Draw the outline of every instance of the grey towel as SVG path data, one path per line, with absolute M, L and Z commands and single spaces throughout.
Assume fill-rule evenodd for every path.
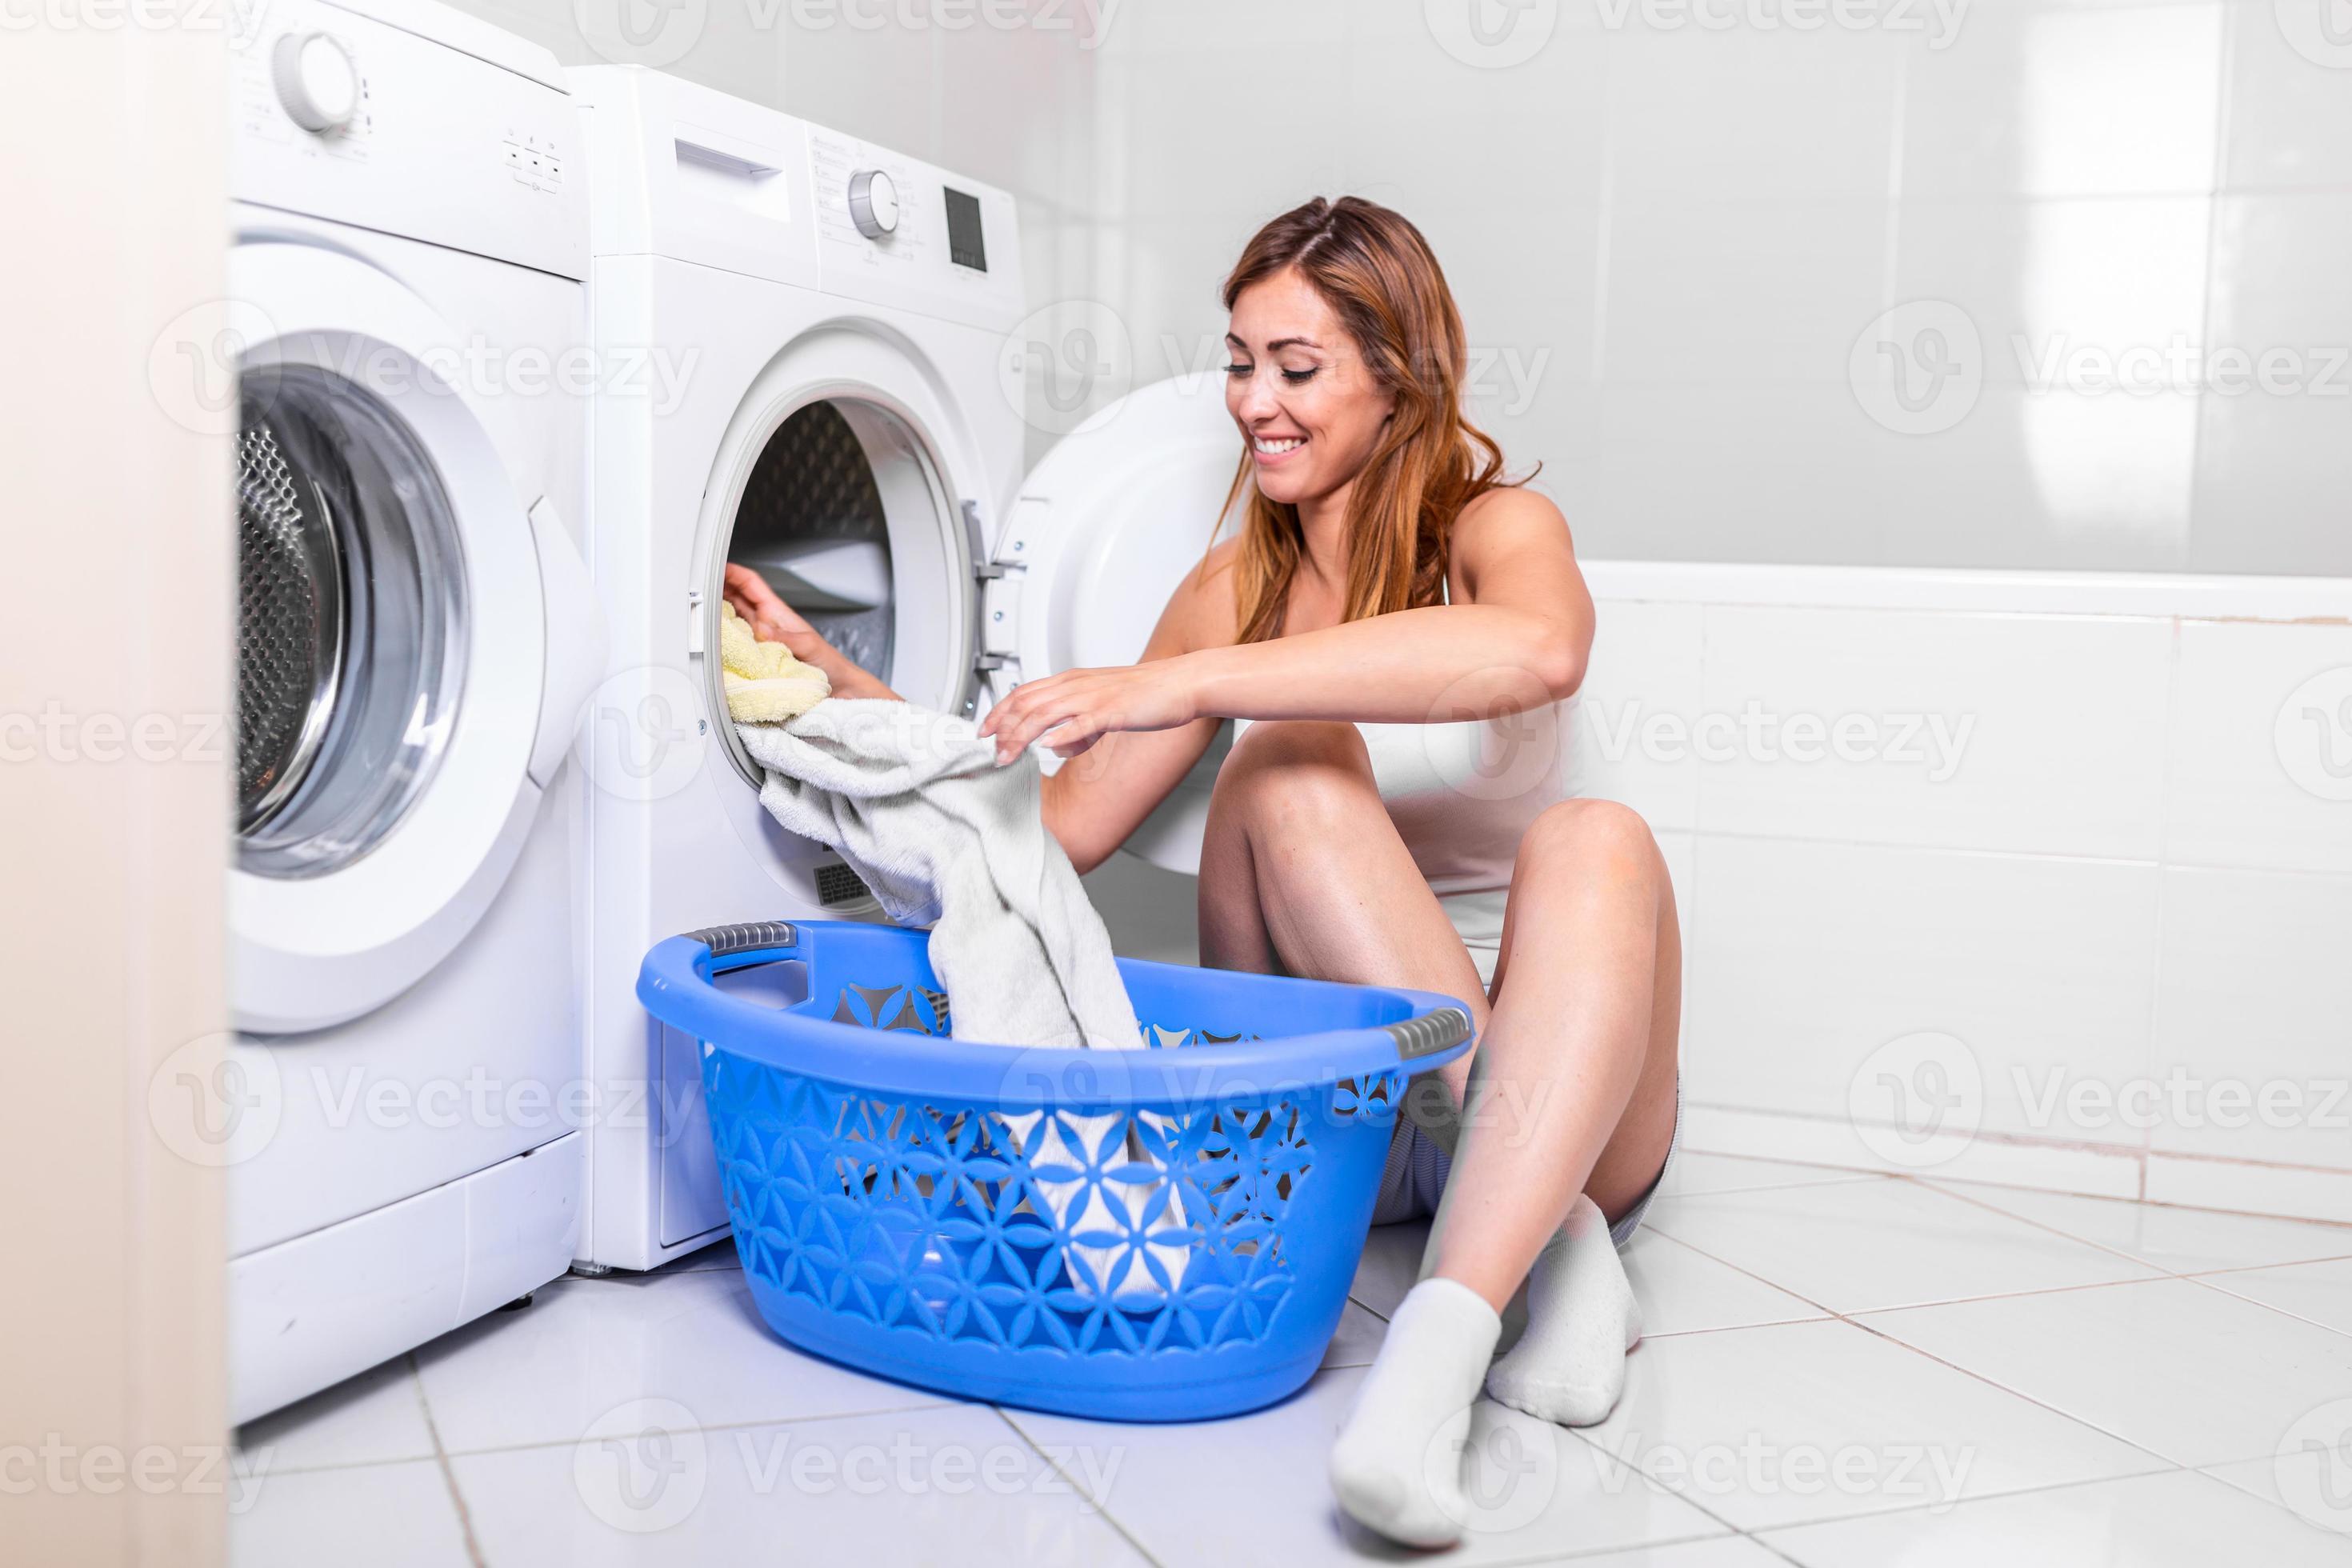
M 739 724 L 746 748 L 769 772 L 761 802 L 784 828 L 837 849 L 871 888 L 889 918 L 903 925 L 933 924 L 928 950 L 936 979 L 951 999 L 951 1034 L 957 1038 L 1023 1047 L 1139 1047 L 1143 1041 L 1105 929 L 1064 851 L 1042 824 L 1040 769 L 1033 756 L 997 767 L 993 744 L 970 721 L 902 702 L 830 697 L 785 724 Z
M 761 803 L 785 829 L 834 847 L 863 877 L 892 920 L 907 926 L 933 922 L 928 950 L 935 978 L 949 995 L 953 1038 L 1008 1046 L 1138 1049 L 1145 1046 L 1105 928 L 1065 853 L 1041 820 L 1041 769 L 1030 755 L 1001 768 L 972 722 L 902 702 L 829 697 L 788 722 L 738 724 L 747 750 L 768 770 Z M 1176 1241 L 1186 1217 L 1177 1189 L 1164 1182 L 1077 1181 L 1038 1181 L 1055 1219 L 1078 1236 L 1168 1237 L 1158 1242 L 1071 1247 L 1073 1285 L 1087 1297 L 1105 1289 L 1131 1309 L 1159 1301 L 1181 1275 L 1190 1244 Z M 1062 1114 L 1040 1131 L 1041 1112 L 1004 1115 L 1001 1122 L 1034 1164 L 1156 1164 L 1122 1116 Z M 1143 1122 L 1165 1137 L 1169 1119 L 1141 1111 Z

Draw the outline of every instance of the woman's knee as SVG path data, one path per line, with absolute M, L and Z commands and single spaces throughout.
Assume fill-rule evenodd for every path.
M 1258 721 L 1242 733 L 1221 766 L 1212 795 L 1212 816 L 1244 812 L 1255 816 L 1277 805 L 1286 812 L 1349 807 L 1366 798 L 1378 799 L 1368 752 L 1360 733 L 1351 722 L 1299 720 Z
M 1520 866 L 1549 867 L 1571 863 L 1589 873 L 1604 869 L 1627 879 L 1664 883 L 1665 874 L 1663 858 L 1646 821 L 1634 810 L 1612 800 L 1578 799 L 1554 803 L 1540 813 L 1521 841 Z

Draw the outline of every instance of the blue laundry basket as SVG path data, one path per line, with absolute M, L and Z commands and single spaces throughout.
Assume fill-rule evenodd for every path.
M 754 1301 L 772 1329 L 795 1346 L 893 1379 L 982 1400 L 1117 1420 L 1197 1420 L 1250 1410 L 1286 1396 L 1313 1374 L 1342 1313 L 1406 1080 L 1467 1050 L 1470 1021 L 1460 1003 L 1433 994 L 1118 960 L 1151 1050 L 1024 1049 L 948 1039 L 950 998 L 934 988 L 924 931 L 811 920 L 716 928 L 662 942 L 645 959 L 636 992 L 650 1014 L 701 1042 L 702 1082 L 730 1222 Z M 782 1009 L 713 983 L 727 971 L 782 962 L 804 964 L 805 997 Z

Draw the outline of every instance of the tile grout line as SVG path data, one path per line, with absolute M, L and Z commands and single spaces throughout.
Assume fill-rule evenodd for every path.
M 2304 1263 L 2341 1261 L 2352 1257 L 2352 1253 L 2294 1260 L 2223 1266 L 2208 1269 L 2174 1269 L 2116 1247 L 2063 1230 L 2049 1223 L 2007 1210 L 1972 1194 L 1954 1191 L 1927 1179 L 1912 1177 L 1907 1180 L 2019 1222 L 2158 1271 L 2160 1277 L 2169 1279 L 2194 1279 L 2207 1274 L 2242 1272 L 2298 1266 Z M 2089 1198 L 2084 1201 L 2129 1203 L 2138 1206 L 2164 1207 L 2145 1204 L 2145 1200 Z M 2226 1211 L 2187 1210 L 2190 1213 L 2225 1214 L 2226 1217 L 2264 1219 L 2276 1216 L 2226 1215 Z M 2281 1223 L 2315 1223 L 2285 1221 Z
M 2172 1460 L 2143 1445 L 2107 1430 L 2088 1420 L 2040 1400 L 2018 1389 L 2009 1387 L 1987 1375 L 1947 1360 L 1872 1324 L 1862 1321 L 1855 1316 L 1824 1308 L 1833 1320 L 1855 1328 L 1903 1351 L 1918 1355 L 1991 1388 L 2044 1410 L 2063 1420 L 2100 1434 L 2159 1460 L 2162 1465 L 2175 1470 L 2187 1469 L 2192 1468 Z M 2112 1282 L 2102 1286 L 2081 1286 L 2066 1288 L 2071 1290 L 2099 1289 L 2118 1289 L 2132 1285 L 2156 1283 L 2156 1279 Z M 2021 1300 L 2032 1295 L 2062 1293 L 2057 1291 L 2025 1292 L 2007 1298 L 1986 1298 L 1982 1300 Z M 1700 1247 L 1692 1247 L 1693 1250 L 1713 1258 Z M 1796 1325 L 1758 1325 L 1763 1328 Z M 1916 1310 L 1913 1309 L 1882 1309 L 1881 1310 Z M 1948 1305 L 1952 1303 L 1935 1303 L 1929 1305 Z M 1799 1295 L 1799 1300 L 1811 1300 Z M 1683 1242 L 1685 1246 L 1691 1247 L 1690 1243 Z M 1811 1320 L 1817 1322 L 1824 1320 Z
M 2341 1329 L 2282 1307 L 2230 1290 L 2209 1276 L 2176 1276 L 2181 1282 L 2202 1287 L 2226 1298 L 2264 1310 L 2275 1312 L 2292 1321 L 2302 1322 L 2324 1331 L 2352 1340 L 2352 1330 Z M 2221 1270 L 2214 1273 L 2257 1272 L 2263 1270 Z M 2340 1261 L 2336 1258 L 2314 1261 Z
M 435 1458 L 458 1521 L 470 1568 L 488 1568 L 480 1548 L 468 1507 L 454 1472 L 449 1455 L 445 1447 L 422 1381 L 420 1366 L 413 1351 L 403 1355 L 408 1376 L 433 1445 Z
M 975 1402 L 950 1399 L 946 1401 L 834 1412 L 814 1415 L 767 1417 L 698 1425 L 684 1429 L 705 1435 L 753 1431 L 764 1427 L 805 1425 L 974 1407 Z M 470 1458 L 522 1453 L 576 1446 L 583 1438 L 576 1436 L 486 1446 L 448 1450 L 450 1458 Z
M 1079 1482 L 1059 1465 L 1054 1462 L 1035 1441 L 1003 1406 L 991 1404 L 987 1407 L 1034 1453 L 1039 1460 L 1071 1486 L 1074 1493 L 1090 1500 L 1101 1517 L 1136 1552 L 1155 1568 L 1164 1568 L 1160 1560 L 1112 1512 L 1107 1499 L 1093 1498 Z

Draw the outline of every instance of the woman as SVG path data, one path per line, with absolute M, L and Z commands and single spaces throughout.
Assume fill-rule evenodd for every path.
M 1462 1533 L 1461 1447 L 1477 1393 L 1568 1425 L 1600 1421 L 1616 1403 L 1638 1318 L 1614 1248 L 1640 1220 L 1670 1156 L 1678 1122 L 1679 935 L 1673 893 L 1656 846 L 1638 816 L 1617 804 L 1570 798 L 1548 723 L 1582 680 L 1595 620 L 1563 517 L 1549 500 L 1504 479 L 1497 447 L 1461 416 L 1465 333 L 1441 270 L 1418 230 L 1393 211 L 1346 197 L 1286 213 L 1255 237 L 1226 283 L 1229 409 L 1248 447 L 1235 488 L 1248 496 L 1244 525 L 1178 586 L 1137 666 L 1070 671 L 1023 683 L 982 721 L 1004 763 L 1038 740 L 1072 763 L 1045 781 L 1044 820 L 1081 871 L 1108 856 L 1201 757 L 1225 717 L 1238 732 L 1213 791 L 1198 888 L 1202 961 L 1211 966 L 1416 987 L 1467 999 L 1479 1043 L 1399 1121 L 1374 1223 L 1436 1215 L 1419 1281 L 1401 1305 L 1332 1453 L 1332 1480 L 1342 1506 L 1363 1525 L 1409 1544 L 1446 1544 Z M 825 668 L 843 695 L 892 695 L 827 647 L 748 573 L 730 573 L 729 595 L 758 629 Z M 1501 1310 L 1525 1279 L 1530 1326 L 1516 1349 L 1490 1366 Z M 1496 775 L 1489 763 L 1532 731 L 1538 746 Z

